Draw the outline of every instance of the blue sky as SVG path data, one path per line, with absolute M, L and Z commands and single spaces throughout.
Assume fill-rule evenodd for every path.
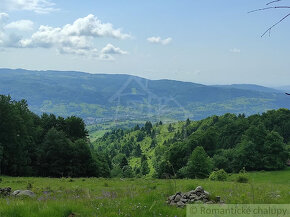
M 77 1 L 73 0 L 0 0 L 0 67 L 40 70 L 74 70 L 95 73 L 122 73 L 136 75 L 152 79 L 160 79 L 165 78 L 207 84 L 253 83 L 270 86 L 289 85 L 290 77 L 290 46 L 289 42 L 290 30 L 289 26 L 290 20 L 286 20 L 271 32 L 271 36 L 260 37 L 265 30 L 288 12 L 286 9 L 265 11 L 251 14 L 246 13 L 253 9 L 264 7 L 268 1 L 262 0 L 187 0 L 179 1 L 175 0 L 159 1 L 148 0 L 144 1 L 124 0 L 120 1 L 106 0 L 102 1 L 90 0 Z M 279 5 L 290 4 L 290 1 L 284 0 Z

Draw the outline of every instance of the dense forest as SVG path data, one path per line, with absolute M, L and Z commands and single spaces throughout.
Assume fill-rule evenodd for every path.
M 87 138 L 87 133 L 83 119 L 73 116 L 64 118 L 46 114 L 39 116 L 29 111 L 26 101 L 14 101 L 8 96 L 0 95 L 0 174 L 12 176 L 35 176 L 56 177 L 69 176 L 74 177 L 109 176 L 109 171 L 108 164 L 104 158 L 93 150 L 90 143 Z
M 222 116 L 212 116 L 200 121 L 190 121 L 189 119 L 183 122 L 164 124 L 161 122 L 153 125 L 149 121 L 142 127 L 137 126 L 130 130 L 124 130 L 120 129 L 106 134 L 101 138 L 96 141 L 96 146 L 99 151 L 104 153 L 112 162 L 110 166 L 112 176 L 120 176 L 127 177 L 148 175 L 158 178 L 174 177 L 183 178 L 203 178 L 208 177 L 211 172 L 218 169 L 223 169 L 227 172 L 238 172 L 242 170 L 252 171 L 257 170 L 279 170 L 286 167 L 286 163 L 289 157 L 290 133 L 290 112 L 287 108 L 286 109 L 272 110 L 262 114 L 258 114 L 247 117 L 243 114 L 238 115 L 232 114 L 226 114 Z
M 244 115 L 226 114 L 222 116 L 212 116 L 199 121 L 186 120 L 168 124 L 147 122 L 142 126 L 137 125 L 129 130 L 117 129 L 107 133 L 93 144 L 88 139 L 88 134 L 84 122 L 81 118 L 73 116 L 65 118 L 43 113 L 40 117 L 29 110 L 26 101 L 14 101 L 8 96 L 0 95 L 0 174 L 12 176 L 77 177 L 133 177 L 150 176 L 158 178 L 174 177 L 183 178 L 207 178 L 211 172 L 217 169 L 223 169 L 228 172 L 238 172 L 243 169 L 248 170 L 278 170 L 284 168 L 289 157 L 290 133 L 290 111 L 286 109 L 272 110 L 262 114 L 253 115 L 248 117 Z

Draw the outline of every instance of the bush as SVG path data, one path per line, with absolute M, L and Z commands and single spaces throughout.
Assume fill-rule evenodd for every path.
M 213 181 L 226 181 L 228 177 L 228 174 L 222 169 L 221 169 L 217 171 L 214 171 L 210 174 L 209 179 Z
M 249 178 L 244 174 L 239 174 L 236 178 L 236 182 L 241 183 L 248 183 L 249 182 Z
M 28 183 L 26 188 L 28 189 L 26 190 L 32 190 L 33 187 L 31 183 Z

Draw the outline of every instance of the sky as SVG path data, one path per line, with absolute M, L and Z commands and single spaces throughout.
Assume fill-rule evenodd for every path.
M 171 79 L 206 84 L 235 84 L 239 83 L 256 84 L 275 87 L 290 84 L 290 27 L 290 18 L 285 20 L 272 30 L 270 35 L 261 36 L 268 28 L 288 13 L 290 9 L 280 9 L 260 11 L 255 13 L 247 13 L 252 10 L 265 7 L 269 0 L 157 0 L 138 1 L 134 0 L 84 0 L 80 1 L 72 0 L 0 0 L 0 68 L 22 68 L 32 70 L 45 70 L 80 71 L 92 73 L 129 74 L 152 79 Z M 272 5 L 290 5 L 290 0 L 284 0 Z

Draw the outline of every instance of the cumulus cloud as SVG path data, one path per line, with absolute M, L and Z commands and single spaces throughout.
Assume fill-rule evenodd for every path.
M 71 24 L 64 25 L 63 27 L 54 27 L 41 25 L 38 30 L 29 37 L 25 38 L 13 37 L 6 37 L 14 40 L 7 43 L 7 39 L 2 41 L 3 36 L 0 33 L 0 39 L 1 41 L 0 46 L 5 47 L 34 48 L 54 48 L 61 54 L 67 54 L 96 57 L 103 60 L 112 60 L 114 55 L 120 55 L 127 54 L 127 52 L 108 43 L 99 53 L 98 49 L 94 45 L 94 39 L 101 37 L 106 37 L 118 39 L 124 39 L 131 38 L 130 34 L 123 33 L 121 29 L 115 29 L 111 23 L 103 23 L 98 18 L 93 15 L 89 15 L 86 17 L 78 19 Z M 6 24 L 1 26 L 3 30 L 11 30 L 15 29 L 24 31 L 33 28 L 33 21 L 21 20 Z M 3 14 L 1 17 L 5 17 Z
M 165 39 L 163 39 L 160 37 L 151 37 L 147 38 L 147 41 L 151 43 L 166 45 L 169 44 L 172 40 L 173 39 L 169 37 Z
M 62 30 L 63 33 L 69 35 L 76 35 L 80 36 L 81 35 L 85 36 L 100 37 L 111 37 L 119 39 L 124 39 L 132 37 L 128 34 L 122 33 L 121 29 L 115 29 L 111 23 L 102 23 L 98 18 L 91 14 L 86 17 L 77 19 L 73 24 L 68 24 L 63 27 Z
M 19 41 L 20 41 L 22 37 L 21 36 L 24 31 L 31 30 L 33 27 L 33 22 L 29 20 L 21 20 L 9 23 L 8 24 L 9 19 L 9 15 L 6 13 L 0 13 L 0 47 L 2 51 L 4 48 L 13 47 L 19 47 Z M 17 30 L 18 31 L 13 31 L 13 30 Z
M 231 53 L 240 53 L 241 51 L 241 50 L 237 48 L 233 48 L 229 50 Z
M 127 54 L 127 52 L 122 50 L 118 47 L 116 47 L 111 44 L 107 44 L 101 51 L 102 54 L 118 54 L 122 55 Z
M 113 54 L 114 55 L 125 55 L 129 53 L 125 51 L 124 51 L 118 47 L 116 47 L 110 43 L 106 45 L 101 51 L 98 57 L 100 58 L 98 59 L 105 60 L 114 60 Z
M 0 8 L 7 10 L 21 10 L 32 11 L 36 13 L 43 14 L 49 13 L 55 11 L 59 9 L 55 8 L 55 3 L 49 0 L 2 0 Z
M 56 49 L 59 54 L 67 54 L 85 56 L 89 56 L 103 60 L 114 60 L 113 55 L 122 55 L 127 54 L 127 52 L 109 43 L 99 51 L 94 44 L 95 39 L 102 37 L 120 39 L 132 38 L 130 34 L 123 33 L 121 29 L 115 29 L 111 23 L 104 23 L 92 14 L 85 17 L 75 20 L 72 24 L 68 24 L 61 27 L 54 27 L 41 25 L 30 37 L 21 37 L 21 33 L 33 29 L 33 22 L 29 20 L 21 20 L 8 23 L 8 14 L 0 13 L 0 47 L 5 48 L 48 48 L 46 49 L 52 48 Z
M 5 29 L 13 29 L 21 31 L 26 31 L 33 30 L 34 23 L 30 20 L 21 20 L 13 22 L 7 24 L 7 25 L 4 26 Z
M 40 26 L 37 32 L 34 33 L 30 38 L 21 40 L 20 43 L 22 47 L 42 47 L 47 48 L 51 47 L 62 48 L 66 48 L 66 47 L 78 49 L 91 49 L 92 43 L 92 39 L 99 37 L 110 37 L 119 39 L 123 39 L 130 38 L 129 34 L 122 33 L 121 29 L 115 29 L 112 24 L 108 23 L 103 23 L 95 16 L 90 14 L 86 17 L 77 19 L 73 24 L 68 24 L 62 27 L 56 27 L 56 28 L 48 26 Z

